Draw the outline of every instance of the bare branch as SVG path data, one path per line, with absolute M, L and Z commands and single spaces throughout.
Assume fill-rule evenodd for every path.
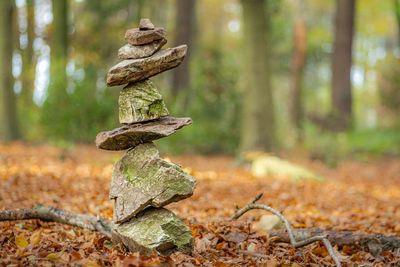
M 249 211 L 254 209 L 258 209 L 265 210 L 272 213 L 278 217 L 284 224 L 287 231 L 289 237 L 290 243 L 294 248 L 305 246 L 311 243 L 318 241 L 322 241 L 326 247 L 330 256 L 331 256 L 337 267 L 341 267 L 341 263 L 332 246 L 329 240 L 323 235 L 315 236 L 307 238 L 297 241 L 294 234 L 293 229 L 289 221 L 278 211 L 268 205 L 260 204 L 255 203 L 262 197 L 262 194 L 259 194 L 249 203 L 242 208 L 237 210 L 231 218 L 231 220 L 236 220 L 244 214 Z
M 52 221 L 79 227 L 90 230 L 99 232 L 111 238 L 112 223 L 106 219 L 89 215 L 83 214 L 77 214 L 64 210 L 39 204 L 30 209 L 23 209 L 0 211 L 0 221 L 28 220 L 33 219 L 38 219 L 44 221 Z

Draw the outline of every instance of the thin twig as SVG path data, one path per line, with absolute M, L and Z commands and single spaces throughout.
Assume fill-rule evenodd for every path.
M 236 211 L 230 220 L 236 220 L 244 214 L 249 211 L 255 209 L 259 209 L 269 211 L 275 215 L 283 222 L 288 233 L 289 239 L 292 246 L 296 248 L 304 246 L 317 241 L 322 241 L 326 247 L 330 256 L 331 256 L 337 267 L 341 267 L 341 263 L 332 246 L 329 240 L 324 235 L 316 236 L 297 241 L 293 232 L 293 229 L 290 223 L 280 212 L 273 208 L 267 205 L 263 204 L 259 204 L 255 203 L 262 197 L 262 194 L 259 194 L 250 202 L 242 208 Z
M 38 219 L 44 221 L 51 221 L 80 227 L 86 229 L 99 232 L 111 238 L 112 223 L 106 219 L 89 215 L 83 214 L 77 214 L 64 210 L 48 206 L 44 206 L 39 204 L 30 209 L 23 209 L 0 211 L 0 221 L 26 220 L 33 219 Z

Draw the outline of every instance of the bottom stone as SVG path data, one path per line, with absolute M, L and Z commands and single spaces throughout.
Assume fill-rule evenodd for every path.
M 141 213 L 135 218 L 121 224 L 115 224 L 112 235 L 113 242 L 118 243 L 122 243 L 132 252 L 139 252 L 144 255 L 151 254 L 154 250 L 163 255 L 168 255 L 176 251 L 181 251 L 187 253 L 191 252 L 193 245 L 193 240 L 190 229 L 172 212 L 163 208 L 150 208 Z

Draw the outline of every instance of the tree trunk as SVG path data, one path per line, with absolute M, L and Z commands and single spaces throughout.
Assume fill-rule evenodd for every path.
M 270 44 L 268 37 L 270 30 L 270 23 L 266 14 L 266 1 L 262 0 L 242 0 L 243 18 L 244 56 L 243 63 L 243 105 L 241 143 L 241 151 L 261 150 L 270 151 L 275 146 L 275 126 L 273 102 L 273 94 L 271 86 L 270 71 Z
M 14 26 L 14 17 L 16 14 L 16 10 L 13 0 L 2 0 L 0 3 L 0 140 L 7 141 L 19 138 L 16 111 L 16 97 L 13 89 L 14 81 L 12 73 L 12 60 L 14 44 Z
M 397 45 L 400 49 L 400 0 L 393 0 L 394 2 L 394 9 L 397 23 L 398 39 L 398 45 Z
M 35 58 L 34 53 L 33 44 L 35 37 L 35 4 L 34 0 L 26 0 L 27 23 L 27 27 L 26 31 L 27 37 L 27 44 L 26 48 L 21 51 L 22 55 L 23 64 L 22 65 L 22 90 L 18 107 L 19 111 L 22 116 L 26 116 L 32 111 L 33 105 L 34 79 L 35 81 Z
M 306 27 L 304 19 L 302 15 L 302 10 L 301 5 L 298 9 L 298 13 L 295 20 L 293 35 L 293 40 L 294 48 L 293 46 L 292 71 L 291 91 L 290 98 L 290 103 L 289 112 L 292 124 L 296 128 L 297 132 L 297 137 L 301 139 L 303 117 L 302 94 L 302 87 L 303 73 L 305 64 L 306 56 Z
M 53 33 L 51 41 L 51 74 L 50 81 L 51 85 L 57 84 L 56 90 L 60 92 L 66 93 L 67 81 L 66 72 L 66 68 L 68 52 L 68 46 L 69 42 L 68 33 L 68 12 L 69 14 L 68 1 L 66 0 L 52 0 L 53 14 Z
M 175 46 L 183 44 L 187 44 L 188 46 L 187 56 L 180 66 L 179 68 L 175 69 L 173 73 L 172 88 L 172 92 L 175 97 L 184 90 L 186 90 L 186 94 L 189 95 L 190 85 L 190 64 L 191 54 L 193 43 L 193 36 L 195 21 L 195 0 L 177 0 L 176 5 L 177 6 L 176 13 L 175 32 L 176 30 L 175 42 Z
M 337 130 L 346 130 L 351 126 L 352 114 L 352 103 L 351 80 L 352 52 L 353 33 L 354 29 L 355 5 L 355 0 L 337 0 L 337 5 L 335 25 L 335 32 L 334 49 L 332 57 L 332 86 L 331 97 L 333 113 L 334 118 L 337 124 Z

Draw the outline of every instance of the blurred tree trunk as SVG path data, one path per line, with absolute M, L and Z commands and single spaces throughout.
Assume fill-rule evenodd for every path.
M 35 0 L 26 0 L 27 24 L 27 44 L 26 48 L 22 50 L 23 67 L 22 72 L 22 83 L 21 102 L 21 106 L 22 114 L 25 114 L 31 110 L 33 103 L 34 82 L 35 78 L 35 62 L 33 44 L 35 37 L 35 10 L 34 12 L 35 4 Z
M 53 0 L 52 5 L 53 19 L 50 38 L 50 80 L 47 92 L 47 96 L 42 109 L 42 123 L 48 135 L 54 137 L 59 137 L 70 130 L 70 123 L 67 110 L 71 110 L 71 100 L 70 96 L 67 92 L 67 79 L 66 68 L 69 43 L 68 28 L 69 30 L 68 19 L 69 9 L 67 0 Z
M 355 0 L 337 0 L 337 4 L 335 24 L 335 31 L 334 50 L 332 56 L 332 86 L 331 97 L 333 112 L 333 117 L 336 122 L 337 127 L 336 130 L 346 130 L 351 126 L 352 114 L 352 100 L 351 77 L 352 55 L 352 49 L 354 25 L 355 9 Z
M 274 148 L 275 142 L 275 128 L 274 113 L 270 73 L 271 66 L 270 57 L 270 44 L 267 37 L 271 29 L 269 19 L 266 15 L 267 1 L 263 0 L 242 0 L 243 20 L 244 52 L 243 85 L 243 109 L 241 141 L 241 151 L 261 150 L 268 151 Z
M 51 74 L 50 81 L 51 85 L 56 85 L 57 88 L 53 88 L 58 92 L 61 92 L 62 94 L 66 94 L 67 83 L 66 68 L 68 53 L 69 38 L 68 37 L 68 19 L 69 9 L 67 0 L 52 0 L 53 14 L 53 30 L 51 40 Z
M 190 62 L 193 42 L 195 22 L 195 0 L 177 0 L 176 5 L 176 17 L 175 32 L 176 30 L 175 42 L 174 42 L 176 46 L 184 44 L 188 44 L 188 49 L 186 58 L 181 64 L 179 68 L 175 69 L 173 73 L 172 84 L 172 92 L 175 97 L 184 90 L 186 90 L 186 98 L 185 102 L 188 102 L 190 93 L 189 91 L 191 86 L 190 73 Z
M 0 140 L 7 141 L 19 138 L 19 136 L 16 112 L 16 97 L 13 89 L 14 81 L 12 73 L 12 61 L 14 42 L 15 38 L 13 37 L 14 33 L 14 21 L 16 14 L 16 10 L 13 0 L 1 0 L 0 3 Z
M 394 9 L 397 22 L 398 38 L 398 46 L 400 49 L 400 0 L 393 0 L 394 2 Z
M 295 19 L 293 35 L 293 46 L 292 71 L 290 99 L 290 104 L 289 111 L 291 119 L 292 125 L 296 128 L 297 132 L 297 138 L 301 139 L 302 132 L 303 112 L 303 107 L 302 103 L 303 99 L 302 94 L 302 89 L 303 75 L 306 58 L 306 27 L 303 15 L 302 15 L 304 10 L 303 5 L 303 1 L 300 1 L 299 7 L 297 9 L 297 14 Z

